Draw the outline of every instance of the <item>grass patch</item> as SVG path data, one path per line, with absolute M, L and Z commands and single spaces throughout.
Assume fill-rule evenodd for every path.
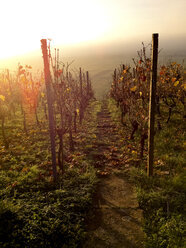
M 118 125 L 119 131 L 123 139 L 123 148 L 122 148 L 126 155 L 131 157 L 127 161 L 129 164 L 130 179 L 136 186 L 139 205 L 143 212 L 144 220 L 143 225 L 143 229 L 146 235 L 144 246 L 144 248 L 179 248 L 186 247 L 186 239 L 185 222 L 186 216 L 185 211 L 186 203 L 186 181 L 185 160 L 186 156 L 185 151 L 185 137 L 186 133 L 184 120 L 180 114 L 175 111 L 171 117 L 169 123 L 162 122 L 162 130 L 156 131 L 155 140 L 154 165 L 154 176 L 150 178 L 146 176 L 146 161 L 147 153 L 137 166 L 132 162 L 135 158 L 135 144 L 138 149 L 137 141 L 139 141 L 138 132 L 135 135 L 135 139 L 131 141 L 127 139 L 128 133 L 128 127 L 118 124 L 120 120 L 120 114 L 113 100 L 109 100 L 109 107 L 110 111 L 113 111 L 112 118 Z
M 6 135 L 10 141 L 9 150 L 4 147 L 2 139 L 0 139 L 0 247 L 5 248 L 25 247 L 40 248 L 46 248 L 53 247 L 55 248 L 80 247 L 86 235 L 85 228 L 85 219 L 90 207 L 97 180 L 95 171 L 91 164 L 91 160 L 87 160 L 84 147 L 90 148 L 89 145 L 95 137 L 94 133 L 96 129 L 95 121 L 100 107 L 98 102 L 92 101 L 87 110 L 82 126 L 78 126 L 78 133 L 73 134 L 75 145 L 75 153 L 69 152 L 68 141 L 68 137 L 65 137 L 65 175 L 59 175 L 56 185 L 53 183 L 50 150 L 50 146 L 47 122 L 39 116 L 42 120 L 39 128 L 34 120 L 29 122 L 27 127 L 28 131 L 27 134 L 23 132 L 21 113 L 18 112 L 14 120 L 7 120 L 6 131 Z

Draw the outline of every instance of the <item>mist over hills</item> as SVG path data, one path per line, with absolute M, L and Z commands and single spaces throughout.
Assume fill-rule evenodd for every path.
M 81 44 L 67 46 L 67 45 L 62 46 L 58 46 L 60 53 L 60 60 L 64 63 L 69 63 L 73 61 L 71 68 L 72 70 L 77 71 L 81 66 L 85 71 L 89 71 L 95 92 L 98 97 L 105 93 L 109 90 L 110 84 L 112 80 L 112 76 L 114 69 L 118 67 L 121 64 L 128 64 L 133 65 L 132 58 L 137 58 L 137 53 L 142 47 L 142 41 L 147 45 L 151 43 L 151 40 L 147 41 L 137 39 L 130 42 L 118 41 L 98 43 L 79 43 Z M 180 37 L 176 37 L 161 39 L 160 35 L 159 50 L 160 50 L 159 57 L 159 64 L 165 64 L 169 61 L 175 61 L 181 64 L 185 58 L 184 64 L 186 67 L 186 36 Z M 25 65 L 27 64 L 32 66 L 34 71 L 43 70 L 43 63 L 41 50 L 37 50 L 27 54 L 14 57 L 8 59 L 0 60 L 0 69 L 7 68 L 11 70 L 17 70 L 18 64 Z

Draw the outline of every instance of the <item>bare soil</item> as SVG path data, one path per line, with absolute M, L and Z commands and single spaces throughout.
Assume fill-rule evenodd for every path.
M 107 102 L 104 101 L 100 112 L 98 113 L 97 138 L 94 145 L 93 157 L 94 165 L 97 169 L 100 180 L 95 194 L 91 213 L 87 222 L 87 226 L 88 238 L 82 248 L 143 248 L 143 240 L 144 234 L 141 228 L 142 212 L 139 208 L 137 200 L 137 196 L 135 191 L 135 187 L 129 180 L 128 172 L 129 168 L 122 161 L 122 156 L 118 143 L 119 135 L 116 126 L 112 121 L 107 106 Z

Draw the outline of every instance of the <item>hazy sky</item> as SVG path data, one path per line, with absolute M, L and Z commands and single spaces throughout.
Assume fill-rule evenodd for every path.
M 138 40 L 144 40 L 149 39 L 154 32 L 160 33 L 160 37 L 165 40 L 170 39 L 186 39 L 186 0 L 49 0 L 0 0 L 0 18 L 1 28 L 0 51 L 0 59 L 21 54 L 40 49 L 40 38 L 51 38 L 54 46 L 62 44 L 67 45 L 72 44 L 77 45 L 84 42 L 100 44 L 122 41 L 131 42 L 138 38 Z

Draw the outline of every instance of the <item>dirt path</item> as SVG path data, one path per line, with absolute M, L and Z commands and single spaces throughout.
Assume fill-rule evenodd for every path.
M 98 170 L 101 178 L 94 198 L 93 209 L 93 216 L 88 221 L 88 239 L 83 248 L 142 248 L 143 233 L 140 226 L 142 215 L 141 211 L 138 207 L 136 196 L 133 185 L 129 181 L 123 165 L 120 158 L 121 156 L 119 147 L 117 147 L 117 141 L 119 138 L 116 127 L 112 122 L 108 110 L 106 101 L 104 101 L 101 110 L 98 114 L 97 139 L 94 146 L 96 151 L 96 154 L 94 150 L 94 165 Z

